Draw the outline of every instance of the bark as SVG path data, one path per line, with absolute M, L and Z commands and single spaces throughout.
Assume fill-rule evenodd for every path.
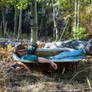
M 60 37 L 60 41 L 62 39 L 65 33 L 68 23 L 67 22 L 62 33 Z
M 57 41 L 59 37 L 58 38 L 58 33 L 57 24 L 55 18 L 56 14 L 55 16 L 55 7 L 53 6 L 53 20 L 54 24 L 53 33 L 53 39 L 54 37 Z M 54 4 L 53 0 L 52 1 L 52 5 Z
M 45 3 L 44 1 L 42 4 L 42 14 L 40 26 L 40 35 L 39 35 L 41 38 L 44 37 L 46 28 L 47 16 L 45 13 L 45 7 L 44 9 Z
M 36 0 L 31 0 L 32 5 L 31 6 L 31 15 L 33 18 L 31 20 L 31 25 L 32 23 L 33 27 L 31 27 L 31 42 L 34 42 L 34 44 L 37 40 L 37 34 L 38 28 L 37 30 L 38 23 L 37 19 L 38 21 L 37 16 L 37 5 Z
M 78 10 L 77 13 L 78 11 L 77 16 L 77 26 L 79 29 L 80 25 L 80 0 L 78 0 L 78 8 L 77 8 Z M 80 33 L 77 33 L 77 39 L 79 39 L 78 34 Z
M 72 18 L 70 16 L 69 21 L 69 25 L 68 23 L 69 29 L 69 34 L 68 39 L 72 38 L 71 37 L 71 35 L 72 25 L 71 27 L 72 23 Z
M 15 10 L 14 19 L 14 37 L 16 35 L 17 31 L 17 23 L 18 16 L 17 12 L 18 14 L 16 5 L 14 5 Z
M 22 3 L 21 6 L 19 18 L 19 26 L 18 31 L 18 35 L 17 39 L 19 39 L 21 35 L 21 31 L 22 21 Z
M 69 51 L 74 51 L 74 49 L 68 48 L 37 48 L 36 52 L 35 53 L 37 56 L 44 57 L 54 56 L 60 53 L 60 52 Z
M 80 0 L 78 0 L 78 22 L 77 27 L 80 27 Z
M 5 38 L 6 29 L 7 25 L 6 26 L 5 15 L 5 10 L 3 6 L 2 8 L 2 15 L 3 25 L 3 29 L 4 31 L 3 34 Z
M 77 25 L 77 0 L 75 0 L 75 29 L 76 29 Z M 75 35 L 76 31 L 76 30 L 74 32 L 74 40 L 76 37 L 75 38 L 76 33 Z
M 75 27 L 77 27 L 77 0 L 75 0 Z

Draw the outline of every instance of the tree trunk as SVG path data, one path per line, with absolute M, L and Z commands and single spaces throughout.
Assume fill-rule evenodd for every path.
M 33 27 L 31 27 L 31 42 L 34 42 L 34 44 L 37 40 L 37 33 L 38 29 L 37 28 L 38 24 L 37 19 L 38 21 L 37 16 L 37 5 L 36 0 L 31 0 L 32 5 L 31 6 L 31 15 L 33 18 L 31 20 L 31 25 L 32 23 Z
M 46 17 L 45 12 L 44 5 L 45 7 L 45 2 L 43 2 L 42 5 L 42 11 L 41 9 L 42 13 L 40 25 L 40 33 L 39 34 L 40 38 L 43 38 L 45 33 L 46 27 L 47 17 L 46 19 L 47 15 Z
M 72 25 L 71 27 L 72 22 L 72 18 L 70 16 L 69 21 L 69 25 L 68 23 L 69 29 L 69 34 L 68 39 L 72 38 L 71 37 L 71 35 Z
M 64 38 L 65 32 L 68 25 L 68 21 L 67 21 L 64 28 L 59 40 L 63 40 L 61 39 Z
M 80 27 L 80 0 L 78 0 L 78 22 L 77 27 Z
M 75 0 L 75 27 L 77 27 L 77 0 Z
M 6 27 L 5 16 L 5 11 L 3 7 L 2 8 L 2 15 L 3 25 L 3 29 L 4 31 L 3 34 L 5 38 L 6 29 L 7 25 Z
M 78 0 L 78 9 L 77 13 L 78 11 L 77 16 L 77 21 L 78 19 L 77 23 L 77 26 L 79 29 L 80 25 L 80 0 Z M 78 35 L 80 34 L 78 32 L 77 34 L 77 39 L 79 39 Z
M 14 5 L 15 10 L 14 19 L 14 37 L 16 35 L 17 31 L 17 19 L 18 17 L 17 14 L 18 16 L 17 12 L 18 14 L 16 5 Z
M 74 49 L 68 48 L 37 48 L 36 52 L 35 53 L 37 56 L 44 57 L 54 56 L 60 53 L 61 52 L 70 51 L 74 51 Z
M 20 12 L 19 21 L 18 34 L 17 40 L 18 39 L 19 39 L 21 34 L 21 30 L 22 22 L 22 3 L 21 5 Z
M 52 0 L 53 12 L 53 19 L 54 25 L 53 32 L 53 36 L 57 41 L 58 39 L 58 33 L 57 26 L 55 18 L 56 14 L 55 16 L 55 9 L 53 0 Z
M 77 0 L 75 0 L 75 26 L 74 35 L 74 39 L 76 39 L 75 34 L 76 36 L 76 32 L 77 22 Z

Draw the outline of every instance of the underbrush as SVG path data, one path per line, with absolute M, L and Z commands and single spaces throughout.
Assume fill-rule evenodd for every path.
M 46 75 L 40 72 L 36 72 L 36 71 L 30 73 L 24 70 L 18 71 L 16 71 L 14 70 L 8 73 L 7 71 L 10 65 L 11 65 L 15 62 L 14 61 L 12 57 L 12 55 L 14 51 L 13 47 L 10 51 L 10 49 L 2 50 L 0 52 L 1 57 L 0 58 L 0 90 L 1 88 L 0 92 L 92 92 L 91 90 L 92 84 L 91 85 L 92 81 L 92 57 L 89 57 L 83 61 L 80 61 L 77 67 L 77 70 L 68 71 L 64 73 L 60 72 L 62 73 L 58 73 L 46 74 Z

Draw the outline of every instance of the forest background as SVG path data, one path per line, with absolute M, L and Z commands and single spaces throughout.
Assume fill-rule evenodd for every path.
M 92 9 L 91 11 L 92 5 L 92 1 L 90 0 L 0 0 L 0 33 L 1 31 L 0 37 L 5 37 L 17 39 L 30 39 L 34 41 L 43 39 L 43 40 L 47 41 L 46 40 L 52 39 L 57 41 L 75 39 L 88 39 L 92 37 Z
M 33 41 L 41 40 L 45 41 L 52 40 L 56 41 L 73 40 L 87 40 L 91 38 L 92 38 L 92 0 L 0 0 L 0 38 L 17 39 L 25 39 Z M 65 73 L 65 67 L 62 71 L 62 73 L 58 74 L 44 75 L 37 72 L 32 73 L 28 73 L 23 71 L 11 72 L 8 74 L 6 74 L 6 70 L 10 62 L 10 64 L 14 63 L 14 59 L 12 57 L 13 52 L 11 52 L 12 48 L 11 46 L 9 47 L 8 45 L 8 49 L 4 48 L 0 48 L 0 67 L 1 65 L 0 69 L 0 91 L 3 92 L 7 92 L 5 91 L 1 91 L 1 89 L 15 90 L 19 90 L 19 88 L 23 90 L 23 91 L 20 92 L 42 92 L 45 90 L 58 90 L 58 92 L 60 92 L 60 90 L 64 89 L 69 90 L 65 92 L 69 92 L 70 89 L 82 90 L 82 91 L 81 92 L 88 92 L 83 90 L 90 90 L 92 89 L 92 57 L 88 57 L 85 61 L 81 62 L 79 62 L 78 70 L 73 72 L 69 71 L 70 72 Z M 16 92 L 14 91 L 7 91 L 10 92 Z M 87 91 L 90 92 L 92 92 L 92 91 Z M 74 66 L 73 66 L 73 67 L 77 68 Z M 25 88 L 26 91 L 24 91 Z M 69 65 L 68 66 L 70 69 Z M 18 92 L 20 91 L 15 91 Z

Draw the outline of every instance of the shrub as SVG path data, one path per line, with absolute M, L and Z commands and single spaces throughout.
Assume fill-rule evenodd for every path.
M 83 27 L 73 27 L 72 30 L 72 39 L 83 39 L 87 37 L 89 35 L 86 33 L 86 29 Z

